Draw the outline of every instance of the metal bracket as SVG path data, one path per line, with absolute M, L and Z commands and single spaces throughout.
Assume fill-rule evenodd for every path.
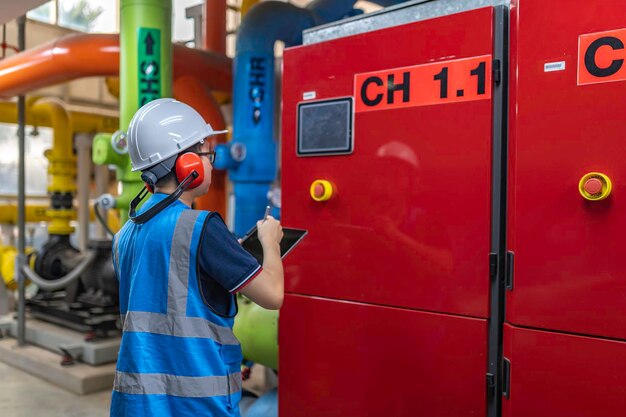
M 494 391 L 495 391 L 496 383 L 495 375 L 491 373 L 487 373 L 486 376 L 487 390 L 489 394 L 489 395 L 493 395 Z
M 510 399 L 510 377 L 511 363 L 509 359 L 505 358 L 503 358 L 503 381 L 502 394 L 506 399 Z
M 496 85 L 501 83 L 502 75 L 501 66 L 501 62 L 498 58 L 493 61 L 492 74 L 493 72 L 493 81 Z
M 491 279 L 493 279 L 497 277 L 498 273 L 498 254 L 496 253 L 489 253 L 489 274 Z
M 507 251 L 506 255 L 505 278 L 505 286 L 506 290 L 511 291 L 513 290 L 513 284 L 514 262 L 514 252 L 510 251 Z

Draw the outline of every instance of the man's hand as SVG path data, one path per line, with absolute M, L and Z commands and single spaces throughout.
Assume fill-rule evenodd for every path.
M 264 249 L 265 250 L 279 244 L 283 237 L 283 231 L 279 221 L 278 221 L 271 216 L 269 216 L 264 220 L 259 220 L 257 223 L 258 234 L 259 240 Z
M 283 237 L 283 232 L 280 224 L 274 217 L 269 216 L 264 220 L 257 221 L 258 236 L 263 249 L 263 269 L 258 277 L 254 278 L 252 282 L 242 290 L 243 294 L 262 307 L 269 309 L 279 309 L 282 305 L 284 297 L 284 277 L 280 249 L 280 242 Z

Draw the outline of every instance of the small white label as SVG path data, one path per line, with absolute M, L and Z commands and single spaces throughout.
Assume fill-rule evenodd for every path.
M 314 91 L 310 91 L 308 92 L 304 92 L 303 95 L 303 100 L 308 100 L 315 99 L 316 97 L 316 92 Z
M 549 72 L 560 71 L 565 70 L 566 66 L 566 65 L 565 61 L 562 61 L 558 62 L 544 63 L 544 72 Z

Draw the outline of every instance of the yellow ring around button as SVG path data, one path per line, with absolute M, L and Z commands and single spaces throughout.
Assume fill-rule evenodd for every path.
M 329 181 L 325 180 L 318 180 L 313 181 L 310 187 L 310 194 L 313 200 L 320 202 L 329 200 L 333 194 L 333 186 Z M 316 195 L 316 187 L 320 185 L 323 189 L 322 195 Z
M 583 198 L 592 201 L 599 201 L 604 199 L 608 197 L 612 190 L 612 185 L 611 181 L 607 175 L 597 172 L 591 172 L 583 176 L 579 182 L 579 191 Z M 602 184 L 602 188 L 600 192 L 595 194 L 591 194 L 585 190 L 585 186 L 586 182 L 591 179 L 595 179 L 599 180 Z

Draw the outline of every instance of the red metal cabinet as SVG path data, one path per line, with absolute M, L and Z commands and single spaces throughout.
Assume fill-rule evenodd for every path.
M 279 408 L 281 416 L 368 417 L 392 416 L 397 417 L 472 417 L 485 415 L 485 375 L 487 326 L 485 320 L 430 313 L 288 294 L 281 312 L 279 333 L 280 363 Z
M 348 155 L 298 157 L 296 153 L 297 105 L 308 95 L 318 100 L 355 96 L 355 75 L 419 65 L 445 63 L 465 58 L 485 57 L 483 85 L 491 86 L 492 8 L 487 8 L 286 50 L 284 55 L 282 180 L 284 224 L 309 229 L 309 235 L 286 260 L 286 291 L 295 293 L 479 317 L 488 317 L 491 173 L 492 101 L 487 93 L 479 100 L 458 101 L 470 94 L 475 78 L 465 69 L 465 81 L 450 79 L 448 99 L 429 104 L 359 112 L 354 117 L 354 152 Z M 311 184 L 317 178 L 332 182 L 336 192 L 329 201 L 315 202 L 309 194 Z M 420 79 L 410 79 L 417 93 L 441 87 L 436 78 L 439 68 L 430 71 L 420 68 Z M 368 93 L 372 97 L 385 91 L 373 89 Z
M 503 401 L 503 417 L 586 417 L 623 416 L 626 408 L 626 386 L 624 382 L 626 371 L 626 343 L 604 339 L 585 337 L 519 328 L 505 324 L 504 342 L 504 356 L 510 360 L 510 397 Z
M 522 1 L 513 14 L 512 59 L 511 74 L 514 78 L 511 111 L 508 246 L 515 253 L 513 287 L 507 298 L 507 321 L 518 325 L 623 339 L 626 335 L 626 275 L 623 262 L 626 251 L 626 163 L 625 126 L 626 66 L 611 77 L 597 77 L 595 84 L 579 84 L 584 67 L 585 56 L 591 59 L 591 65 L 606 69 L 626 58 L 626 49 L 601 43 L 595 52 L 588 49 L 589 40 L 580 35 L 626 28 L 626 1 L 610 0 L 586 2 L 579 8 L 564 0 L 547 1 Z M 587 201 L 578 193 L 579 180 L 587 173 L 596 171 L 609 175 L 613 185 L 612 195 L 603 201 Z M 601 36 L 616 37 L 626 43 L 626 31 Z

